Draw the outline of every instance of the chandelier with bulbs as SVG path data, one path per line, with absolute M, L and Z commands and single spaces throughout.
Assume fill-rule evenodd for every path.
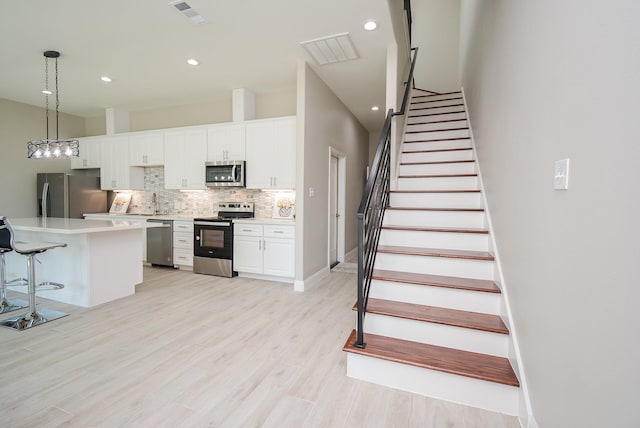
M 58 131 L 59 121 L 59 105 L 58 82 L 58 60 L 60 53 L 56 51 L 44 51 L 45 63 L 45 88 L 42 92 L 45 94 L 46 128 L 46 139 L 28 141 L 27 146 L 28 158 L 33 159 L 66 159 L 79 156 L 79 141 L 75 139 L 60 139 Z M 53 94 L 49 87 L 49 61 L 52 57 L 55 62 L 55 139 L 49 139 L 49 95 Z

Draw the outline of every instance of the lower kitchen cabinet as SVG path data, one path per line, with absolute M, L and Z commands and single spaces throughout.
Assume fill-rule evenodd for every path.
M 193 266 L 193 243 L 194 239 L 193 235 L 194 227 L 192 221 L 173 221 L 173 259 L 174 265 L 180 266 L 191 267 Z
M 236 223 L 234 230 L 234 270 L 240 273 L 263 275 L 265 279 L 292 280 L 295 276 L 295 225 L 280 225 Z

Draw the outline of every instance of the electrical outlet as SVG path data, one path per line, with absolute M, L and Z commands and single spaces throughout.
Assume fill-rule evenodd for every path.
M 314 197 L 315 195 L 315 189 L 312 187 L 310 187 L 309 190 L 309 197 Z
M 555 161 L 554 184 L 554 190 L 568 190 L 569 168 L 569 158 Z

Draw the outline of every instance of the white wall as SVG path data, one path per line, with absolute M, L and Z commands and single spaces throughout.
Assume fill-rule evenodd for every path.
M 301 63 L 298 73 L 299 84 L 298 88 L 299 94 L 298 118 L 304 148 L 298 150 L 297 173 L 299 177 L 296 196 L 297 221 L 301 222 L 297 229 L 297 244 L 302 244 L 303 256 L 298 248 L 298 254 L 297 279 L 302 280 L 328 267 L 328 200 L 329 146 L 347 154 L 346 167 L 345 248 L 346 253 L 356 247 L 356 213 L 363 191 L 368 156 L 369 134 L 356 118 L 306 63 Z M 314 188 L 315 196 L 309 196 L 309 188 Z
M 415 76 L 416 87 L 427 90 L 442 92 L 458 91 L 460 87 L 458 77 L 458 58 L 459 36 L 460 0 L 413 0 L 411 4 L 413 19 L 412 46 L 419 47 L 419 54 L 416 67 L 418 71 Z
M 228 97 L 201 103 L 129 112 L 130 122 L 130 131 L 139 131 L 166 128 L 228 122 L 232 122 L 232 100 L 230 92 Z M 296 90 L 295 86 L 280 88 L 276 91 L 261 93 L 256 93 L 256 119 L 276 117 L 296 115 Z M 86 135 L 105 135 L 105 116 L 95 118 L 87 118 L 86 123 Z
M 41 172 L 65 172 L 69 170 L 70 160 L 27 159 L 27 140 L 46 138 L 45 119 L 45 109 L 4 99 L 0 99 L 0 214 L 9 217 L 29 217 L 37 215 L 36 190 L 36 173 Z M 79 136 L 84 134 L 84 122 L 82 118 L 61 113 L 59 134 L 60 138 Z M 50 118 L 50 137 L 55 138 L 55 113 Z
M 640 349 L 640 224 L 637 217 L 640 210 L 640 131 L 637 125 L 640 94 L 640 56 L 638 52 L 640 3 L 633 0 L 602 1 L 588 0 L 488 1 L 462 0 L 460 70 L 484 181 L 523 359 L 535 419 L 540 427 L 640 427 L 638 400 Z M 554 160 L 571 158 L 569 191 L 553 191 Z

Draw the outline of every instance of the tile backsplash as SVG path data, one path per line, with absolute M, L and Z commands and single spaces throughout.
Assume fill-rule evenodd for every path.
M 145 191 L 133 191 L 128 213 L 145 214 L 154 213 L 155 208 L 153 198 L 155 193 L 159 213 L 176 215 L 180 214 L 200 216 L 212 216 L 217 214 L 217 207 L 219 202 L 253 202 L 255 206 L 255 216 L 259 218 L 271 218 L 274 206 L 279 193 L 275 192 L 230 187 L 212 188 L 203 191 L 185 192 L 177 190 L 168 190 L 164 188 L 164 168 L 160 167 L 145 168 Z M 290 193 L 294 199 L 294 193 Z

